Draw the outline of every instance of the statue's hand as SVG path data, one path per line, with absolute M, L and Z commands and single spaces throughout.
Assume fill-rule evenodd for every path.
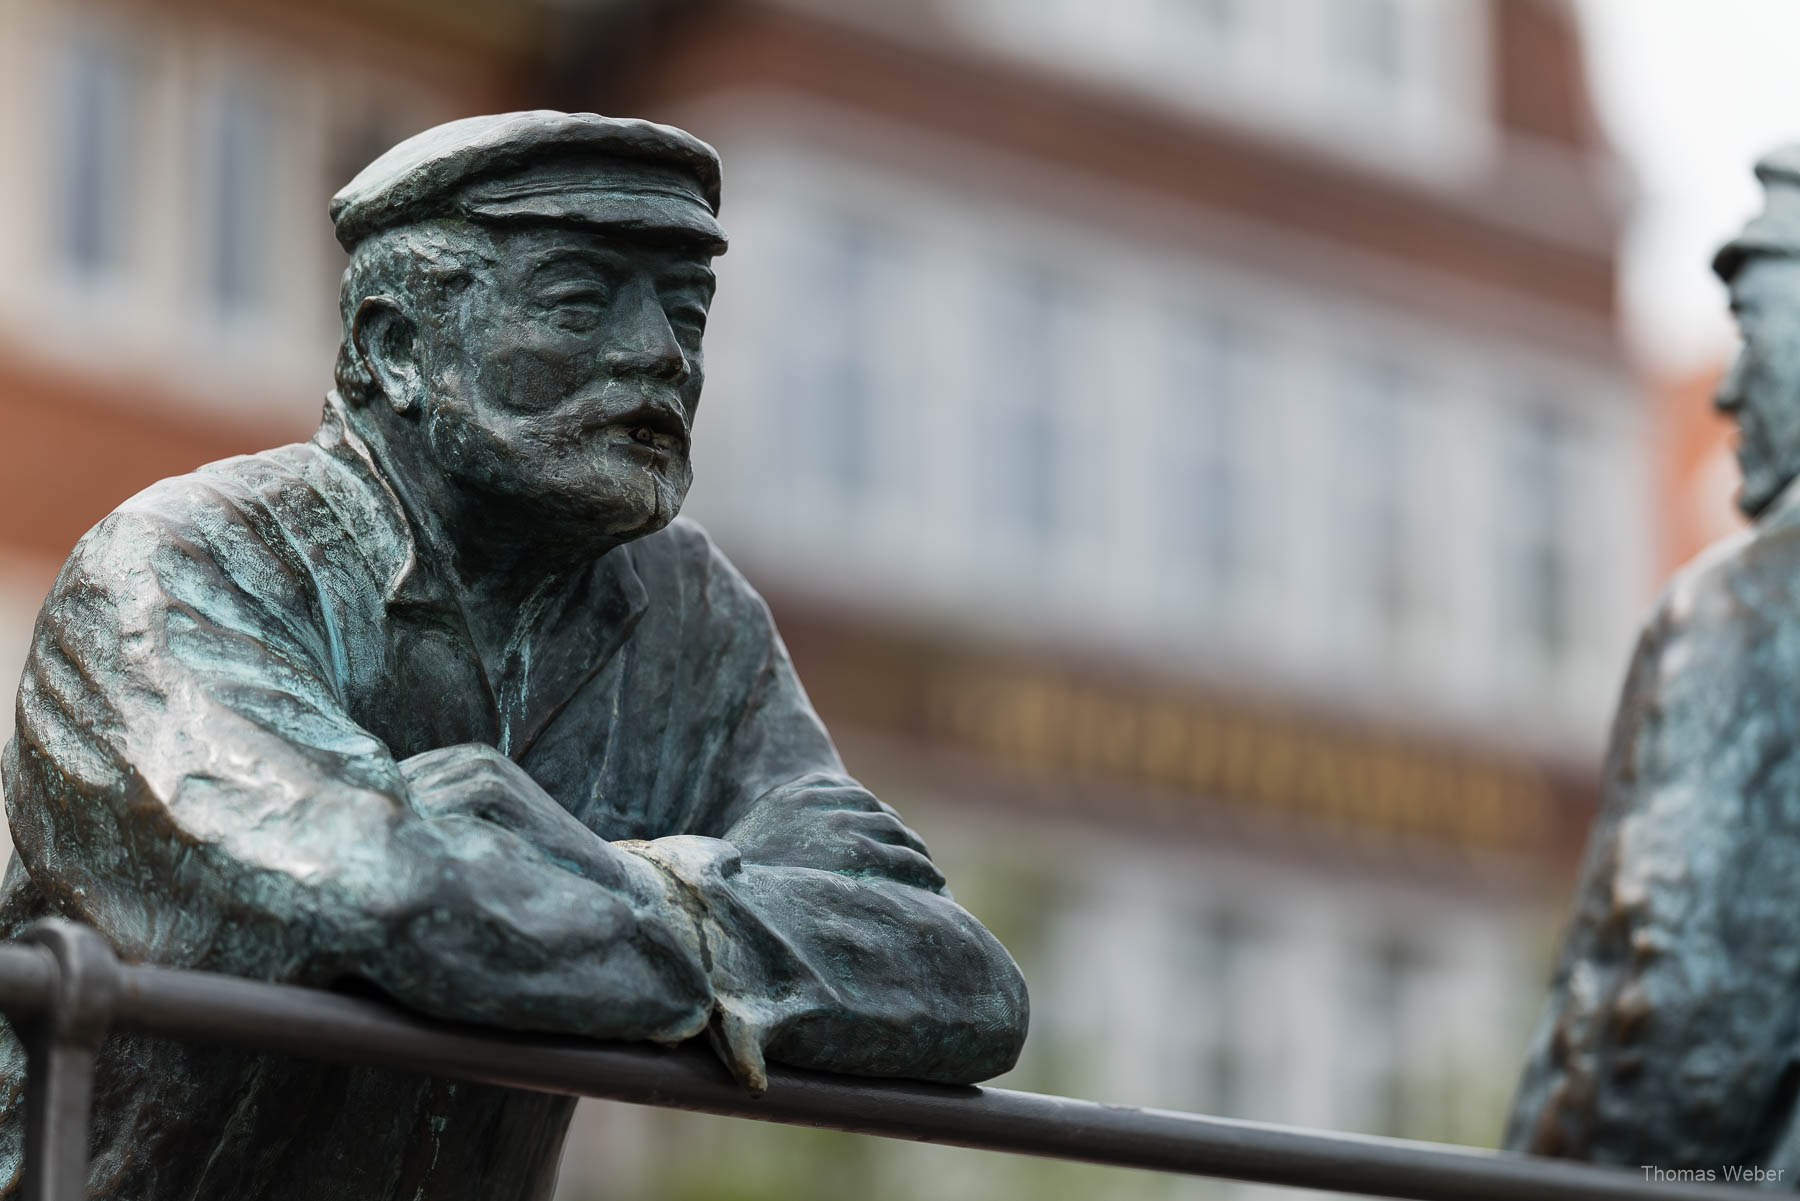
M 840 853 L 850 870 L 861 870 L 934 891 L 945 886 L 945 879 L 929 858 L 927 849 L 917 835 L 890 810 L 867 812 L 846 809 L 829 811 L 824 824 L 840 836 Z
M 470 742 L 426 752 L 399 763 L 413 817 L 398 825 L 406 848 L 400 859 L 417 888 L 402 891 L 405 936 L 386 939 L 366 974 L 395 997 L 434 1015 L 595 1036 L 680 1041 L 703 1031 L 714 1004 L 695 924 L 673 899 L 676 888 L 654 864 L 604 840 L 577 820 L 523 770 L 491 746 Z
M 568 812 L 517 764 L 488 744 L 465 743 L 423 752 L 398 764 L 408 786 L 412 808 L 419 816 L 434 819 L 476 819 L 502 828 L 523 839 L 553 863 L 601 885 L 632 895 L 652 895 L 660 890 L 638 858 L 611 845 Z
M 408 785 L 413 811 L 424 817 L 466 816 L 490 821 L 520 833 L 519 827 L 535 823 L 545 806 L 560 808 L 524 770 L 495 748 L 484 743 L 465 743 L 434 749 L 401 761 L 399 767 Z
M 806 823 L 766 826 L 755 818 L 742 822 L 726 837 L 739 848 L 745 863 L 815 868 L 855 875 L 874 875 L 938 892 L 946 881 L 931 861 L 925 843 L 891 809 L 858 787 L 810 788 L 806 794 Z

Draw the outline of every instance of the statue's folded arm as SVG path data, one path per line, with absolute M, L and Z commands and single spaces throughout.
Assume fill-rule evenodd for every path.
M 503 825 L 468 815 L 434 816 L 414 808 L 404 774 L 382 742 L 349 720 L 306 634 L 304 613 L 271 608 L 271 598 L 295 600 L 297 581 L 241 527 L 205 544 L 158 515 L 122 510 L 90 535 L 60 576 L 36 632 L 21 691 L 18 728 L 6 761 L 8 809 L 18 851 L 35 885 L 65 913 L 100 928 L 128 958 L 312 983 L 359 975 L 407 1004 L 441 1016 L 609 1037 L 679 1039 L 703 1029 L 713 1001 L 697 954 L 666 911 L 655 872 L 624 869 L 604 885 L 556 863 Z

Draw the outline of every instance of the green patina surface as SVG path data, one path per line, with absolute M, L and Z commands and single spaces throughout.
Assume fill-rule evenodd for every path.
M 320 429 L 311 441 L 209 466 L 133 497 L 80 542 L 57 580 L 38 623 L 3 767 L 16 853 L 0 905 L 5 935 L 48 913 L 91 923 L 128 959 L 320 986 L 373 989 L 428 1014 L 522 1029 L 669 1043 L 705 1035 L 746 1088 L 760 1088 L 766 1059 L 832 1071 L 964 1082 L 999 1074 L 1017 1059 L 1026 1023 L 1025 986 L 1005 949 L 951 898 L 924 847 L 893 812 L 849 777 L 808 702 L 762 602 L 698 527 L 675 516 L 685 492 L 713 255 L 721 251 L 716 160 L 702 143 L 658 126 L 541 112 L 455 123 L 401 144 L 346 187 L 332 211 L 352 256 L 343 296 L 345 344 Z M 90 1195 L 125 1198 L 483 1199 L 548 1197 L 572 1100 L 118 1036 L 102 1053 Z M 0 1045 L 0 1196 L 17 1192 L 24 1057 L 10 1035 Z

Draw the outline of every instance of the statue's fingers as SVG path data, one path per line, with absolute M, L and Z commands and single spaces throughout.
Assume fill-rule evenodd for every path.
M 839 821 L 844 827 L 874 841 L 908 849 L 928 858 L 929 851 L 924 842 L 893 813 L 842 811 Z
M 895 881 L 937 891 L 945 886 L 945 878 L 925 855 L 906 847 L 873 841 L 855 834 L 852 839 L 863 868 Z
M 431 777 L 440 772 L 448 765 L 456 761 L 459 748 L 453 746 L 439 748 L 414 755 L 399 761 L 397 765 L 403 778 L 410 784 Z

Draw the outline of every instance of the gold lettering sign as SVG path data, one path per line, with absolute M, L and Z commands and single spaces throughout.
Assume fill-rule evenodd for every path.
M 1541 775 L 1527 763 L 1506 763 L 1316 727 L 1286 716 L 1168 695 L 1142 696 L 1068 680 L 1043 671 L 945 669 L 933 674 L 927 684 L 924 715 L 927 733 L 1036 771 L 1132 782 L 1154 790 L 1192 795 L 1197 801 L 1236 806 L 1355 833 L 1473 849 L 1531 851 L 1544 849 L 1555 834 L 1554 799 Z

